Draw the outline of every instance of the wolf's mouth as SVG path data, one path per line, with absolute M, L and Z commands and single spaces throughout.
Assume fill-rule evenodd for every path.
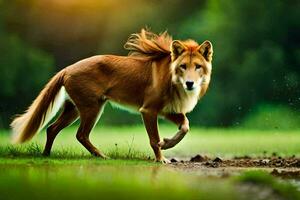
M 187 87 L 186 90 L 189 91 L 193 91 L 194 89 L 194 87 L 191 88 Z

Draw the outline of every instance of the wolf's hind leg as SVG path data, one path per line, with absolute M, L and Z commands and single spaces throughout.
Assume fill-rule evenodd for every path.
M 65 101 L 62 113 L 60 115 L 56 121 L 51 125 L 47 128 L 47 139 L 45 147 L 43 153 L 43 155 L 48 156 L 50 155 L 51 150 L 54 140 L 58 134 L 62 129 L 66 127 L 72 123 L 77 119 L 78 115 L 77 109 L 76 108 L 73 103 L 69 101 Z
M 187 118 L 184 114 L 180 113 L 176 114 L 175 113 L 173 114 L 169 114 L 165 115 L 165 118 L 173 122 L 177 125 L 179 126 L 179 131 L 171 138 L 164 138 L 163 141 L 160 142 L 159 145 L 163 150 L 171 148 L 178 144 L 184 137 L 189 130 L 189 122 Z
M 103 105 L 105 104 L 105 101 L 95 101 L 90 103 L 83 106 L 81 106 L 77 109 L 79 109 L 80 117 L 80 126 L 77 132 L 76 137 L 78 140 L 92 155 L 104 158 L 108 158 L 100 151 L 90 142 L 89 135 L 94 126 L 94 125 L 97 121 L 97 119 L 101 113 Z

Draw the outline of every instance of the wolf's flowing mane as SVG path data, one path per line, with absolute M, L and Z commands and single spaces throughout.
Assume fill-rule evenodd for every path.
M 142 29 L 140 33 L 137 33 L 131 34 L 124 46 L 125 49 L 129 51 L 128 55 L 131 56 L 146 57 L 152 60 L 153 60 L 165 57 L 170 55 L 170 47 L 172 42 L 172 38 L 166 31 L 162 33 L 158 34 L 153 33 L 145 29 Z

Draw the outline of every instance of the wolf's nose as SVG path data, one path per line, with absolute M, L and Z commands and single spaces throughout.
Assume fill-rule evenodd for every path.
M 192 81 L 186 81 L 186 85 L 188 90 L 192 90 L 193 88 L 194 82 Z

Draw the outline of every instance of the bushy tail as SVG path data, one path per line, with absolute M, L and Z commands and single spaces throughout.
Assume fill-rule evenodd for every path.
M 66 95 L 64 87 L 62 87 L 65 72 L 62 70 L 52 78 L 34 101 L 28 109 L 24 114 L 18 116 L 12 121 L 11 126 L 13 134 L 12 141 L 14 143 L 22 143 L 29 140 L 45 126 L 54 117 L 61 107 L 65 100 Z

